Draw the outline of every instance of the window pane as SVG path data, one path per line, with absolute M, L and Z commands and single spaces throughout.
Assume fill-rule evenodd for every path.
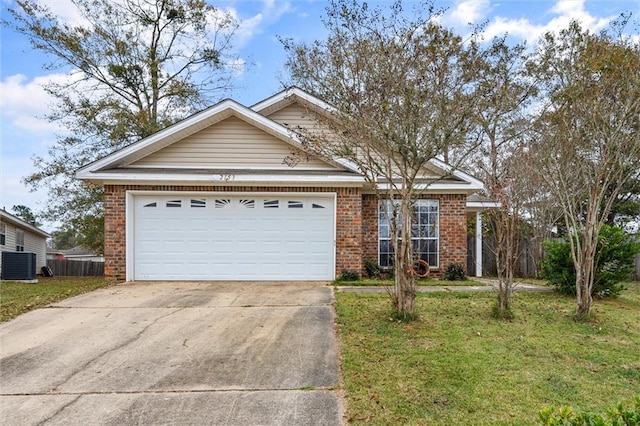
M 380 239 L 385 238 L 390 238 L 389 227 L 385 225 L 380 225 L 379 230 L 379 237 Z
M 391 267 L 393 266 L 393 254 L 380 254 L 379 263 L 380 266 L 384 268 Z

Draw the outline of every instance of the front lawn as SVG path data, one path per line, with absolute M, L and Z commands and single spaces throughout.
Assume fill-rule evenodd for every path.
M 391 320 L 388 296 L 376 294 L 336 293 L 338 318 L 343 352 L 343 373 L 348 403 L 348 418 L 351 423 L 385 425 L 409 424 L 432 425 L 493 425 L 536 424 L 538 410 L 545 406 L 567 404 L 578 410 L 601 412 L 619 402 L 629 402 L 640 390 L 640 283 L 630 283 L 619 299 L 594 302 L 595 319 L 587 323 L 574 322 L 575 299 L 553 293 L 518 293 L 514 295 L 515 320 L 509 323 L 491 319 L 490 312 L 496 296 L 492 293 L 430 293 L 418 295 L 417 304 L 421 320 L 407 324 Z
M 39 277 L 39 282 L 36 284 L 31 284 L 12 282 L 0 282 L 0 322 L 7 321 L 21 314 L 37 308 L 45 306 L 63 299 L 94 290 L 103 287 L 108 286 L 111 282 L 106 281 L 101 277 L 62 277 L 44 278 Z

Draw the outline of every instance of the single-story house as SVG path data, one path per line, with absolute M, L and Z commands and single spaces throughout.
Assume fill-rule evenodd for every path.
M 104 262 L 104 257 L 100 254 L 89 248 L 79 245 L 68 249 L 59 250 L 51 248 L 47 250 L 47 259 L 56 260 L 90 261 L 97 262 Z
M 46 266 L 46 240 L 50 235 L 46 232 L 31 224 L 7 212 L 3 209 L 0 209 L 0 252 L 30 252 L 36 254 L 36 273 L 41 273 L 41 266 Z M 0 255 L 0 272 L 2 267 Z
M 296 165 L 287 160 L 294 153 L 305 150 L 294 130 L 302 126 L 312 126 L 318 114 L 326 113 L 330 107 L 321 100 L 297 88 L 291 88 L 249 107 L 228 99 L 78 170 L 78 178 L 104 187 L 105 224 L 105 277 L 118 280 L 332 280 L 344 270 L 364 271 L 364 262 L 370 259 L 386 267 L 391 254 L 387 224 L 380 212 L 374 190 L 357 169 L 342 161 L 324 158 L 308 153 Z M 452 176 L 431 183 L 416 206 L 421 227 L 430 231 L 416 240 L 431 268 L 432 275 L 439 276 L 450 263 L 467 264 L 467 215 L 478 215 L 483 203 L 468 202 L 468 196 L 484 189 L 482 181 L 456 170 Z M 433 176 L 445 176 L 446 165 L 434 160 L 427 171 Z

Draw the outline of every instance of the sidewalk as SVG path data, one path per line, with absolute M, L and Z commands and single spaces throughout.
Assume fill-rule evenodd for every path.
M 417 286 L 418 293 L 449 292 L 484 292 L 495 291 L 497 288 L 497 280 L 481 278 L 473 278 L 473 280 L 488 283 L 484 286 L 449 286 L 445 285 L 431 286 Z M 336 286 L 336 291 L 350 293 L 385 293 L 392 289 L 392 287 L 382 286 Z M 514 292 L 552 292 L 553 288 L 549 287 L 525 283 L 518 283 L 514 289 Z

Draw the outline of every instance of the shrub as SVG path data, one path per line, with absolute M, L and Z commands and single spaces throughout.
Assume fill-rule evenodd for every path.
M 633 270 L 635 254 L 640 251 L 640 244 L 618 227 L 604 225 L 601 231 L 597 249 L 594 282 L 591 295 L 599 297 L 616 296 L 625 288 L 620 283 L 629 279 Z M 545 258 L 542 263 L 542 276 L 561 293 L 571 295 L 576 295 L 576 274 L 571 255 L 570 245 L 568 241 L 550 241 L 545 241 Z
M 467 278 L 464 267 L 458 263 L 453 263 L 448 265 L 443 275 L 443 279 L 449 281 L 462 281 L 467 280 Z
M 339 279 L 339 281 L 356 281 L 360 279 L 360 275 L 359 272 L 355 271 L 356 270 L 343 269 Z
M 582 412 L 576 413 L 570 408 L 566 406 L 556 409 L 552 407 L 542 409 L 538 414 L 538 424 L 545 426 L 640 426 L 640 396 L 635 397 L 634 407 L 627 409 L 620 402 L 614 407 L 607 410 L 605 415 L 588 412 Z
M 367 259 L 364 264 L 366 272 L 369 278 L 377 279 L 380 276 L 381 272 L 380 268 L 376 261 L 375 261 L 371 259 Z

